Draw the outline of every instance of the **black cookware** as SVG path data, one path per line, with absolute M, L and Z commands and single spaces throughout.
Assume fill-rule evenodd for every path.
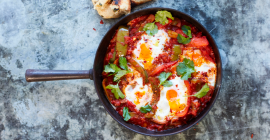
M 149 8 L 140 10 L 130 14 L 122 18 L 114 25 L 110 29 L 103 38 L 100 43 L 96 53 L 93 69 L 89 70 L 72 70 L 74 71 L 66 70 L 38 70 L 28 69 L 25 74 L 26 79 L 28 82 L 43 81 L 59 80 L 82 79 L 89 79 L 94 80 L 94 84 L 98 95 L 100 100 L 107 111 L 117 122 L 129 129 L 135 132 L 146 135 L 153 136 L 165 136 L 179 133 L 184 131 L 188 129 L 201 120 L 210 110 L 213 106 L 218 96 L 219 91 L 221 86 L 222 76 L 222 66 L 219 51 L 215 42 L 213 38 L 207 30 L 196 20 L 190 16 L 186 14 L 176 10 L 167 8 Z M 195 118 L 189 121 L 186 125 L 168 130 L 162 131 L 151 131 L 141 127 L 125 122 L 123 118 L 118 114 L 107 99 L 104 92 L 102 85 L 102 81 L 103 61 L 105 57 L 106 51 L 112 37 L 117 29 L 121 25 L 125 25 L 133 19 L 143 15 L 150 14 L 154 14 L 160 10 L 166 10 L 172 13 L 173 17 L 178 17 L 184 19 L 195 26 L 206 36 L 210 44 L 213 48 L 215 55 L 216 62 L 217 66 L 217 71 L 216 84 L 214 92 L 211 100 L 208 104 L 206 108 Z

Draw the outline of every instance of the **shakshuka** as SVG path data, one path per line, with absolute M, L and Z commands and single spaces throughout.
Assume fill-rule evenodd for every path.
M 183 19 L 179 18 L 173 17 L 171 13 L 167 11 L 159 11 L 154 14 L 146 15 L 141 16 L 132 20 L 126 26 L 120 26 L 111 40 L 107 50 L 106 56 L 104 60 L 104 70 L 102 74 L 103 78 L 103 87 L 108 99 L 115 109 L 123 118 L 127 122 L 144 127 L 149 130 L 160 131 L 178 127 L 185 124 L 191 119 L 195 117 L 206 107 L 212 96 L 214 90 L 216 78 L 216 64 L 213 51 L 206 37 L 194 26 Z

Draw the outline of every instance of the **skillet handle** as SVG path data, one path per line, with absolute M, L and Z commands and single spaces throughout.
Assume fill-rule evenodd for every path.
M 25 74 L 25 78 L 27 82 L 32 82 L 45 81 L 62 80 L 83 79 L 89 79 L 93 80 L 93 69 L 87 70 L 45 70 L 31 69 L 27 69 Z

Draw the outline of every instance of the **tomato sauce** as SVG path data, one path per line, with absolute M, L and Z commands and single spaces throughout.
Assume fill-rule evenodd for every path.
M 152 121 L 152 118 L 148 118 L 145 114 L 136 109 L 136 105 L 126 99 L 116 99 L 114 95 L 110 89 L 104 89 L 107 97 L 112 104 L 116 107 L 116 111 L 123 117 L 123 108 L 127 107 L 131 113 L 131 117 L 127 122 L 146 128 L 150 130 L 154 130 L 161 131 L 177 127 L 188 123 L 188 121 L 197 116 L 207 105 L 207 104 L 211 99 L 214 91 L 214 87 L 210 86 L 207 95 L 201 98 L 190 96 L 188 99 L 188 103 L 186 109 L 179 114 L 180 117 L 169 120 L 166 124 L 159 124 Z M 178 26 L 172 25 L 173 22 L 170 18 L 168 24 L 164 25 L 157 22 L 155 23 L 159 29 L 164 29 L 167 33 L 169 30 L 175 32 L 185 37 L 188 37 L 182 30 L 180 27 L 184 25 L 188 25 L 191 29 L 192 37 L 191 42 L 187 44 L 180 44 L 176 38 L 172 38 L 164 45 L 164 49 L 166 52 L 159 55 L 154 59 L 153 64 L 157 67 L 147 72 L 150 77 L 153 76 L 153 77 L 163 71 L 171 71 L 177 62 L 178 61 L 172 62 L 172 57 L 173 53 L 172 49 L 173 45 L 181 45 L 182 54 L 185 49 L 195 48 L 200 50 L 203 57 L 209 61 L 215 63 L 215 59 L 213 51 L 206 37 L 195 27 L 189 23 L 182 19 L 178 20 L 181 22 L 176 24 Z M 133 51 L 136 47 L 136 43 L 141 37 L 143 33 L 142 26 L 149 22 L 153 22 L 153 15 L 146 15 L 134 19 L 127 24 L 129 27 L 129 36 L 125 36 L 125 41 L 124 45 L 127 44 L 127 51 L 126 56 L 127 60 L 131 59 Z M 197 73 L 193 73 L 191 77 L 187 80 L 185 80 L 185 84 L 187 88 L 190 95 L 194 95 L 206 84 L 207 74 L 208 73 L 201 72 Z M 108 47 L 104 61 L 104 66 L 109 63 L 113 63 L 119 66 L 118 60 L 118 56 L 115 56 L 116 48 L 116 41 L 117 43 L 116 35 L 118 31 L 116 33 L 113 37 Z M 103 71 L 103 79 L 105 79 L 104 86 L 111 84 L 115 85 L 118 83 L 113 81 L 113 75 L 109 75 Z M 119 83 L 120 90 L 123 86 L 128 84 L 124 77 Z M 194 80 L 197 74 L 203 75 L 198 79 Z M 153 108 L 157 108 L 154 105 Z

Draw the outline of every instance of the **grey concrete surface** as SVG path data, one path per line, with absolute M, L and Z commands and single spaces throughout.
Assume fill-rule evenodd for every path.
M 30 68 L 45 69 L 83 70 L 92 68 L 94 58 L 97 47 L 101 39 L 108 29 L 115 23 L 118 19 L 103 20 L 104 24 L 100 25 L 101 18 L 94 9 L 91 0 L 0 0 L 0 139 L 8 139 L 117 139 L 128 139 L 141 140 L 164 139 L 169 140 L 184 139 L 188 140 L 193 139 L 251 139 L 251 135 L 254 134 L 253 139 L 258 140 L 270 139 L 270 41 L 270 0 L 157 0 L 134 8 L 131 12 L 148 7 L 167 7 L 177 9 L 191 15 L 204 25 L 211 33 L 216 41 L 221 52 L 223 64 L 223 83 L 219 98 L 210 113 L 197 125 L 186 131 L 176 135 L 159 138 L 143 136 L 128 130 L 113 120 L 103 107 L 97 96 L 92 81 L 84 80 L 27 83 L 24 78 L 25 70 Z

